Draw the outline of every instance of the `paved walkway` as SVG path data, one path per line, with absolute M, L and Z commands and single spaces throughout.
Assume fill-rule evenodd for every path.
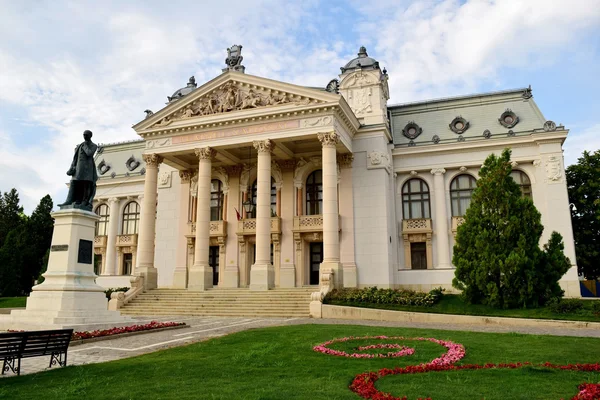
M 166 317 L 135 317 L 136 323 L 144 323 L 152 320 L 186 322 L 190 327 L 117 338 L 89 343 L 70 347 L 68 354 L 68 365 L 77 365 L 104 362 L 141 355 L 159 350 L 188 344 L 253 328 L 288 325 L 305 324 L 340 324 L 434 329 L 487 332 L 516 332 L 528 334 L 539 334 L 565 336 L 595 337 L 600 338 L 600 330 L 582 329 L 515 327 L 504 327 L 496 325 L 482 326 L 397 322 L 316 319 L 304 318 L 272 318 L 196 317 L 182 317 L 178 316 Z M 22 360 L 22 375 L 46 370 L 50 357 L 38 357 Z M 3 377 L 15 376 L 9 373 Z

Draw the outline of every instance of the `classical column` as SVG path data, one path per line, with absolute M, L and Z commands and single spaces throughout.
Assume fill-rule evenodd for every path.
M 173 278 L 173 288 L 186 288 L 188 271 L 187 266 L 187 239 L 185 235 L 187 234 L 189 229 L 188 220 L 189 214 L 190 182 L 192 175 L 192 171 L 184 170 L 179 172 L 180 180 L 179 203 L 179 218 L 177 238 L 177 247 L 175 263 L 175 268 Z
M 434 231 L 437 238 L 437 263 L 435 268 L 451 268 L 450 255 L 448 221 L 446 206 L 444 175 L 447 171 L 442 168 L 431 169 L 431 173 L 434 177 L 434 194 L 435 208 Z
M 338 172 L 337 163 L 336 146 L 339 141 L 339 135 L 332 131 L 324 133 L 318 133 L 317 136 L 322 145 L 322 167 L 323 189 L 323 241 L 324 257 L 320 267 L 321 274 L 326 270 L 331 270 L 333 273 L 334 287 L 339 288 L 343 287 L 343 270 L 340 261 L 339 221 L 338 200 Z
M 255 242 L 256 254 L 255 263 L 252 265 L 250 275 L 250 290 L 267 290 L 274 287 L 274 269 L 270 259 L 270 246 L 271 242 L 270 225 L 271 214 L 270 209 L 271 169 L 271 151 L 273 147 L 273 143 L 269 139 L 262 141 L 254 141 L 253 144 L 258 153 L 257 176 L 257 193 L 256 216 L 256 244 Z
M 116 239 L 118 232 L 118 223 L 120 218 L 119 207 L 119 199 L 115 197 L 109 199 L 109 220 L 107 232 L 106 267 L 106 275 L 118 275 L 118 264 L 116 264 Z
M 197 189 L 197 211 L 195 245 L 195 258 L 194 263 L 190 269 L 189 276 L 188 289 L 193 290 L 205 290 L 213 287 L 213 271 L 209 263 L 210 221 L 211 172 L 212 158 L 216 155 L 216 151 L 210 147 L 205 147 L 194 150 L 199 159 L 199 163 Z
M 138 238 L 138 254 L 136 274 L 144 277 L 144 287 L 147 289 L 152 289 L 157 287 L 157 270 L 154 266 L 155 235 L 156 223 L 157 187 L 158 166 L 162 161 L 162 157 L 157 154 L 143 154 L 142 156 L 146 165 L 146 169 L 143 200 L 141 209 L 139 235 Z

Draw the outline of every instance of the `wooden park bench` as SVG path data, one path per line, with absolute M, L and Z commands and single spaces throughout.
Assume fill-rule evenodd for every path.
M 0 333 L 0 360 L 3 360 L 2 375 L 10 370 L 20 376 L 21 364 L 21 359 L 26 358 L 42 356 L 50 356 L 49 368 L 53 365 L 59 364 L 61 366 L 67 366 L 67 350 L 73 333 L 73 329 L 32 331 Z

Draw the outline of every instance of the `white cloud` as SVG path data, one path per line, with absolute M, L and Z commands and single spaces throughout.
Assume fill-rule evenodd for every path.
M 564 149 L 564 154 L 565 166 L 577 163 L 577 159 L 582 155 L 583 151 L 593 152 L 600 149 L 600 123 L 598 123 L 582 129 L 575 128 L 571 130 L 563 147 Z

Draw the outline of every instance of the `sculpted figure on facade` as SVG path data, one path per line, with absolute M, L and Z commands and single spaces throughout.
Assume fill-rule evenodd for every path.
M 76 147 L 71 166 L 67 172 L 67 175 L 72 177 L 69 187 L 67 198 L 63 203 L 58 206 L 62 209 L 67 208 L 75 208 L 92 211 L 92 204 L 96 191 L 96 183 L 98 176 L 95 163 L 93 158 L 98 146 L 91 141 L 92 133 L 89 129 L 83 132 L 84 141 Z
M 546 164 L 547 179 L 550 181 L 557 182 L 561 180 L 562 176 L 561 165 L 559 157 L 555 156 L 550 156 L 547 161 Z

